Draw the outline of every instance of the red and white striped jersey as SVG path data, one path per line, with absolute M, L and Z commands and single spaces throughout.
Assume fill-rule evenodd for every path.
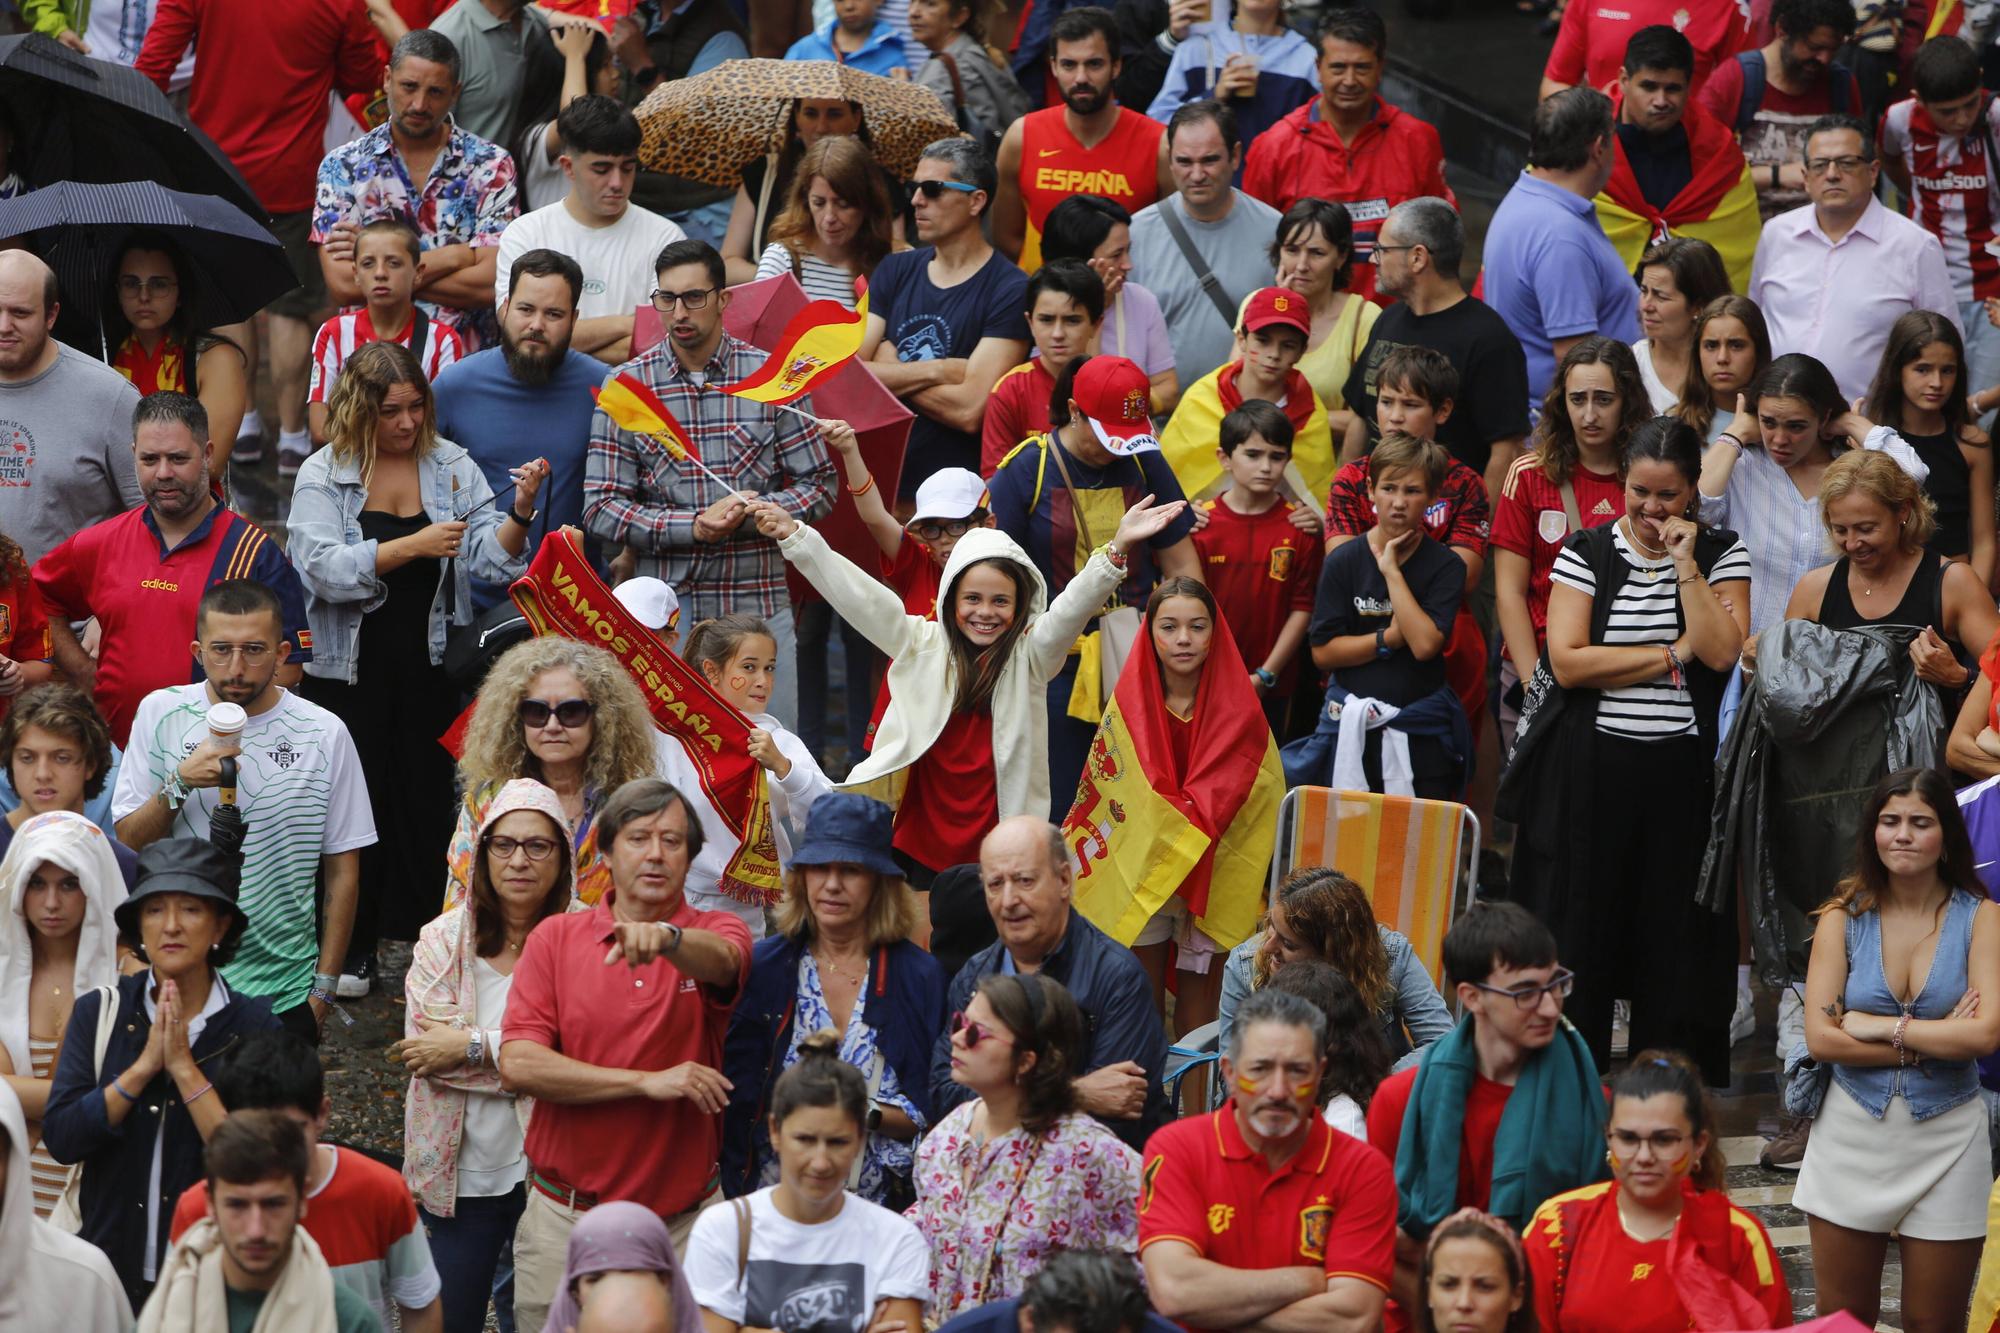
M 1964 136 L 1942 136 L 1918 100 L 1910 98 L 1891 106 L 1884 115 L 1879 136 L 1881 155 L 1900 158 L 1911 180 L 1910 216 L 1941 241 L 1957 299 L 1961 302 L 2000 296 L 2000 255 L 1995 255 L 1996 218 L 2000 218 L 2000 193 L 1992 160 L 1995 148 L 1995 102 L 1990 99 L 1981 118 Z
M 365 308 L 349 313 L 338 314 L 321 325 L 315 339 L 309 389 L 309 402 L 325 402 L 347 359 L 360 347 L 381 339 Z M 435 320 L 426 320 L 425 346 L 417 352 L 426 378 L 434 382 L 441 371 L 459 360 L 463 353 L 463 343 L 457 331 Z M 392 341 L 408 346 L 415 322 L 413 318 Z

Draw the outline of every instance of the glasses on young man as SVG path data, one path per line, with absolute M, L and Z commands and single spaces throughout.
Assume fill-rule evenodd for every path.
M 1501 996 L 1511 997 L 1518 1009 L 1528 1013 L 1537 1008 L 1545 994 L 1552 995 L 1560 1002 L 1568 997 L 1573 990 L 1575 974 L 1568 969 L 1560 969 L 1545 984 L 1503 988 L 1480 983 L 1471 983 L 1477 989 Z
M 718 288 L 695 289 L 679 292 L 670 292 L 655 288 L 650 294 L 651 303 L 657 311 L 663 314 L 670 314 L 678 304 L 690 311 L 704 309 Z
M 564 729 L 573 730 L 582 727 L 594 714 L 594 703 L 583 699 L 569 699 L 553 705 L 541 700 L 527 699 L 518 704 L 517 713 L 520 721 L 529 729 L 538 729 L 546 726 L 552 716 Z
M 916 524 L 911 529 L 916 536 L 927 542 L 935 542 L 947 536 L 955 538 L 961 537 L 971 530 L 974 525 L 970 520 L 956 520 L 942 523 L 934 521 L 928 521 Z

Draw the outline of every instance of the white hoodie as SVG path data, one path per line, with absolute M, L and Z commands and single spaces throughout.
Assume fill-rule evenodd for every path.
M 0 1192 L 0 1331 L 7 1333 L 42 1333 L 55 1328 L 92 1333 L 127 1333 L 135 1327 L 132 1311 L 111 1263 L 100 1249 L 35 1218 L 24 1112 L 13 1090 L 0 1080 L 0 1129 L 5 1135 L 5 1186 Z
M 1124 575 L 1098 550 L 1050 605 L 1043 578 L 1025 551 L 1007 533 L 978 527 L 958 539 L 942 573 L 939 609 L 948 615 L 955 581 L 972 562 L 995 558 L 1011 560 L 1029 572 L 1031 592 L 1027 627 L 999 674 L 991 698 L 998 817 L 1033 814 L 1045 817 L 1049 808 L 1047 683 L 1060 672 L 1083 627 L 1097 614 Z M 778 547 L 841 616 L 891 659 L 887 674 L 891 697 L 869 756 L 849 774 L 845 787 L 862 787 L 905 769 L 935 744 L 950 716 L 956 692 L 955 666 L 942 622 L 907 614 L 897 593 L 832 550 L 818 530 L 800 524 Z
M 0 1038 L 19 1075 L 30 1073 L 28 1041 L 29 989 L 33 964 L 30 928 L 24 914 L 25 891 L 32 872 L 46 860 L 77 874 L 86 899 L 72 981 L 75 994 L 117 983 L 117 928 L 112 914 L 128 893 L 107 835 L 82 815 L 62 810 L 31 817 L 20 827 L 0 864 L 0 898 L 6 909 L 0 916 Z

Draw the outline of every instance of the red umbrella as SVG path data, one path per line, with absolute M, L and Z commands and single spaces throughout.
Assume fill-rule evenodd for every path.
M 857 433 L 862 454 L 882 496 L 893 507 L 913 415 L 857 358 L 840 367 L 812 388 L 809 405 L 816 415 L 848 421 Z M 728 333 L 764 350 L 771 350 L 791 317 L 809 301 L 800 284 L 789 273 L 732 287 L 723 325 Z M 879 551 L 842 484 L 833 511 L 816 525 L 835 549 L 870 573 L 878 569 Z M 632 353 L 636 358 L 661 340 L 664 330 L 658 314 L 649 303 L 636 308 Z

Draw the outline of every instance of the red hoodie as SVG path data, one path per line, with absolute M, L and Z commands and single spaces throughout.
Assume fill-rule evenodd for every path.
M 1391 207 L 1414 197 L 1437 196 L 1457 205 L 1445 176 L 1441 139 L 1433 126 L 1378 98 L 1373 116 L 1349 148 L 1321 117 L 1322 101 L 1315 98 L 1258 136 L 1248 151 L 1243 181 L 1244 191 L 1283 212 L 1299 199 L 1313 197 L 1344 203 L 1354 222 L 1354 245 L 1351 289 L 1373 299 L 1375 273 L 1370 259 L 1379 227 Z

